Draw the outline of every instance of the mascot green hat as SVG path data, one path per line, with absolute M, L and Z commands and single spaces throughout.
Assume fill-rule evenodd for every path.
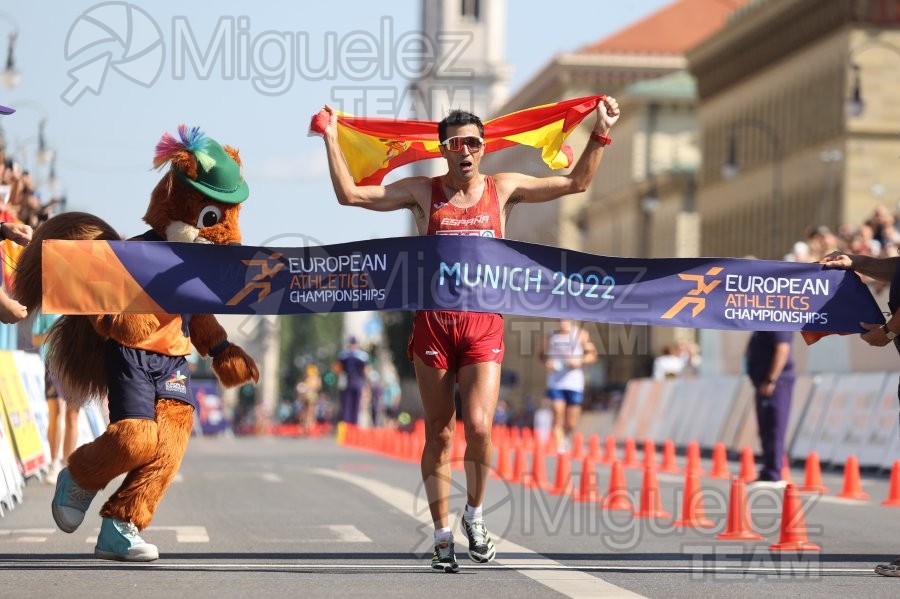
M 197 178 L 192 178 L 180 170 L 175 169 L 176 175 L 183 181 L 192 186 L 209 198 L 226 203 L 237 204 L 246 200 L 249 195 L 249 188 L 243 177 L 241 166 L 235 159 L 231 157 L 217 141 L 207 137 L 196 127 L 189 129 L 184 125 L 179 125 L 179 140 L 166 133 L 157 145 L 154 165 L 158 167 L 172 159 L 176 154 L 186 151 L 193 155 L 197 163 Z

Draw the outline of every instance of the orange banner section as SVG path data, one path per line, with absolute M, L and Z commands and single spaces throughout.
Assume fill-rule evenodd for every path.
M 166 312 L 153 299 L 149 297 L 123 266 L 115 254 L 107 244 L 81 240 L 73 241 L 53 240 L 44 242 L 42 248 L 42 261 L 43 309 L 45 313 L 88 314 L 129 312 L 134 313 L 162 313 Z

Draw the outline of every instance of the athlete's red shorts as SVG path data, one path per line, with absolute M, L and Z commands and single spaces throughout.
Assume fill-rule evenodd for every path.
M 493 313 L 458 312 L 454 311 L 418 311 L 415 316 L 408 346 L 408 355 L 411 361 L 414 354 L 430 367 L 455 371 L 464 366 L 486 362 L 502 362 L 505 348 L 503 338 L 503 316 Z

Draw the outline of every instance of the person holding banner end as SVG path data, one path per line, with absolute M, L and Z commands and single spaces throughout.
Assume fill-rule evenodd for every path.
M 859 337 L 872 347 L 883 347 L 891 343 L 900 351 L 900 279 L 900 257 L 878 258 L 873 256 L 849 254 L 841 252 L 833 252 L 819 261 L 827 268 L 835 268 L 850 270 L 877 280 L 890 283 L 890 289 L 888 303 L 890 314 L 885 324 L 860 322 L 860 326 L 866 330 Z M 883 576 L 900 577 L 900 557 L 887 564 L 878 564 L 873 571 Z M 897 396 L 900 397 L 900 389 Z
M 431 568 L 438 572 L 458 572 L 452 530 L 449 525 L 448 510 L 451 447 L 455 425 L 454 392 L 459 383 L 466 442 L 465 461 L 467 500 L 462 526 L 469 543 L 469 557 L 478 564 L 492 561 L 496 554 L 493 540 L 486 530 L 482 507 L 493 454 L 491 435 L 494 413 L 499 396 L 500 368 L 504 351 L 502 317 L 498 314 L 469 313 L 448 311 L 418 311 L 415 317 L 408 351 L 414 364 L 425 415 L 425 445 L 421 460 L 421 472 L 435 528 L 435 546 Z M 329 105 L 324 108 L 329 118 L 323 134 L 334 189 L 340 204 L 377 211 L 410 210 L 413 214 L 419 235 L 451 234 L 503 237 L 508 214 L 516 204 L 547 202 L 569 194 L 583 192 L 589 187 L 610 139 L 609 132 L 620 116 L 616 99 L 606 96 L 596 106 L 596 123 L 583 153 L 568 175 L 537 177 L 516 173 L 482 174 L 479 166 L 485 152 L 484 125 L 478 117 L 466 111 L 453 110 L 437 125 L 441 157 L 446 160 L 447 173 L 437 177 L 409 177 L 387 185 L 356 185 L 339 144 L 337 114 Z
M 27 317 L 27 308 L 8 295 L 5 289 L 0 288 L 0 322 L 7 324 L 13 324 L 22 320 Z M 30 242 L 32 235 L 32 227 L 23 223 L 4 220 L 0 224 L 0 241 L 9 240 L 24 247 Z M 15 113 L 15 109 L 0 105 L 0 115 L 9 115 Z M 13 181 L 11 189 L 14 194 L 18 185 L 18 181 Z M 5 157 L 3 152 L 0 148 L 0 163 Z M 8 200 L 8 196 L 3 199 L 4 203 Z M 0 167 L 0 172 L 4 171 Z

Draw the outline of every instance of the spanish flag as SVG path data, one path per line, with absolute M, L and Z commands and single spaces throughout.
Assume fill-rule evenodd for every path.
M 339 143 L 355 182 L 361 185 L 378 185 L 391 170 L 416 161 L 440 157 L 438 122 L 358 117 L 339 112 L 337 122 Z M 491 152 L 516 145 L 523 145 L 541 149 L 542 160 L 552 169 L 570 167 L 573 157 L 571 149 L 562 143 L 568 136 L 603 100 L 605 96 L 597 95 L 533 107 L 492 119 L 484 123 L 485 152 Z M 310 134 L 323 134 L 329 118 L 328 113 L 322 110 L 311 119 Z

